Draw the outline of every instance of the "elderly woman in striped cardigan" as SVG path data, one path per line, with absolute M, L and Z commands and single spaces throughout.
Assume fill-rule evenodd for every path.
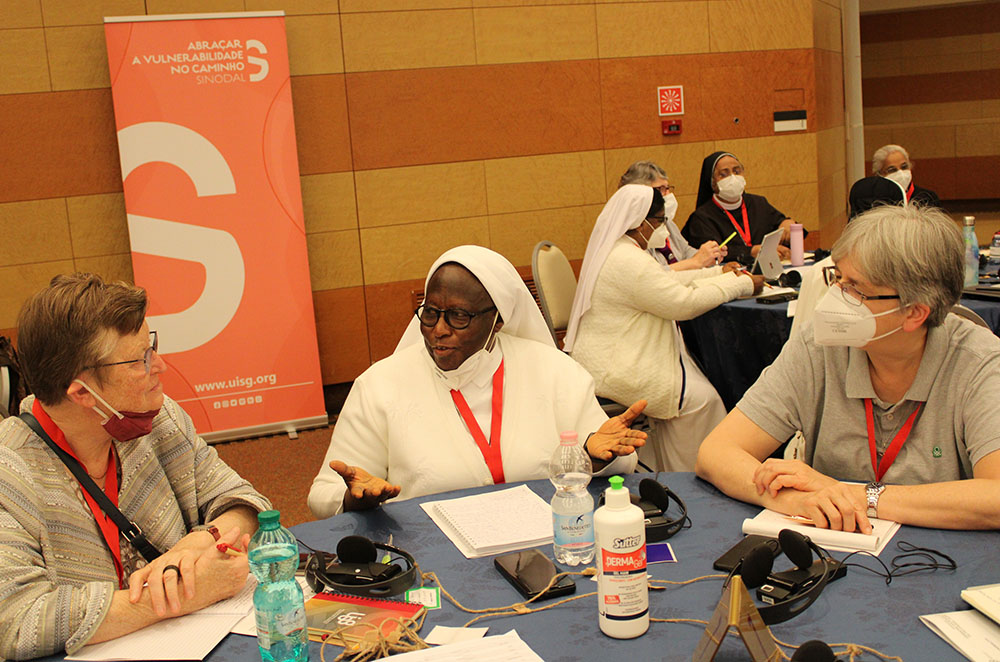
M 145 321 L 147 299 L 144 290 L 124 283 L 106 283 L 94 275 L 59 276 L 27 301 L 19 317 L 18 340 L 22 369 L 34 394 L 22 402 L 21 415 L 0 421 L 0 615 L 0 659 L 30 659 L 118 637 L 163 619 L 192 612 L 236 593 L 245 583 L 249 570 L 246 555 L 230 556 L 219 550 L 218 542 L 245 545 L 256 526 L 256 514 L 271 504 L 223 462 L 195 431 L 188 415 L 163 393 L 160 376 L 167 366 L 157 352 L 157 338 Z M 107 513 L 117 509 L 124 518 L 117 521 Z

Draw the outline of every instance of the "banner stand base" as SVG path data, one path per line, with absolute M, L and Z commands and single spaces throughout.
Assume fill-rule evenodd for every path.
M 212 444 L 242 439 L 280 434 L 287 434 L 292 439 L 297 439 L 299 430 L 324 427 L 330 422 L 326 413 L 319 416 L 232 429 L 208 432 L 200 435 L 207 443 Z

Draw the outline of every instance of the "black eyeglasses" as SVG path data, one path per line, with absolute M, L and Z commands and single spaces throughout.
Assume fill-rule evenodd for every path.
M 666 216 L 649 216 L 646 220 L 651 222 L 651 223 L 655 228 L 657 224 L 662 224 L 666 222 Z
M 837 285 L 840 288 L 844 301 L 853 306 L 859 306 L 863 304 L 865 300 L 885 300 L 900 299 L 900 295 L 866 295 L 857 290 L 853 285 L 841 283 L 842 277 L 836 266 L 825 266 L 822 271 L 824 281 L 827 286 Z
M 154 353 L 157 352 L 158 342 L 157 331 L 150 331 L 151 345 L 146 349 L 142 358 L 124 361 L 98 364 L 90 366 L 86 366 L 86 369 L 115 366 L 118 365 L 132 364 L 142 362 L 147 376 L 150 372 Z
M 414 313 L 422 325 L 428 327 L 434 327 L 443 313 L 446 322 L 452 329 L 459 330 L 467 328 L 471 324 L 472 318 L 497 309 L 492 306 L 481 311 L 475 312 L 471 312 L 460 309 L 449 309 L 445 310 L 439 309 L 426 305 L 422 305 L 415 309 Z

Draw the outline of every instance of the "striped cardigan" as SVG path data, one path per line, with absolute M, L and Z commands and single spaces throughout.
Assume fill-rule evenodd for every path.
M 112 557 L 76 480 L 45 443 L 17 417 L 0 421 L 0 659 L 29 659 L 61 651 L 74 652 L 89 640 L 104 619 L 118 585 Z M 114 442 L 119 459 L 119 509 L 142 529 L 151 543 L 163 552 L 173 546 L 195 525 L 206 522 L 232 506 L 245 504 L 259 511 L 270 508 L 270 502 L 230 468 L 195 432 L 192 421 L 176 403 L 166 397 L 149 435 L 127 442 Z M 123 538 L 119 538 L 126 577 L 145 563 L 140 554 Z M 30 411 L 33 396 L 22 402 L 22 411 Z

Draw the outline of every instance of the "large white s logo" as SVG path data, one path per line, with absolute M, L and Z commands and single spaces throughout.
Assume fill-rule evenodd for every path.
M 266 78 L 269 72 L 269 64 L 267 60 L 263 58 L 247 55 L 248 63 L 261 67 L 258 72 L 250 74 L 249 79 L 252 82 L 258 82 Z M 255 39 L 249 39 L 246 41 L 247 49 L 255 49 L 262 54 L 266 54 L 267 50 L 263 43 Z
M 234 237 L 226 231 L 167 220 L 127 214 L 132 249 L 137 252 L 200 263 L 206 270 L 205 288 L 192 306 L 181 312 L 148 317 L 150 327 L 162 332 L 160 350 L 164 353 L 183 352 L 205 344 L 224 330 L 237 311 L 244 291 L 245 269 L 241 251 Z M 162 162 L 176 166 L 190 178 L 199 197 L 235 194 L 236 188 L 232 173 L 223 156 L 211 142 L 191 129 L 168 122 L 143 122 L 118 131 L 123 180 L 135 169 L 147 163 Z

